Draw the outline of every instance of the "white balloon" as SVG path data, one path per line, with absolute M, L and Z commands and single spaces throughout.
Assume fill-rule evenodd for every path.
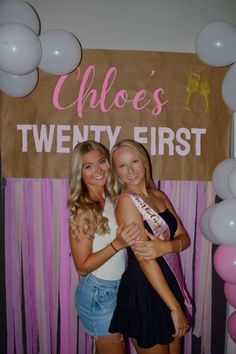
M 35 69 L 34 71 L 28 74 L 24 75 L 16 76 L 18 75 L 12 75 L 2 71 L 0 71 L 0 89 L 6 94 L 10 96 L 17 97 L 22 97 L 27 95 L 32 92 L 35 87 L 36 87 L 38 80 L 38 69 Z
M 216 205 L 209 218 L 209 227 L 210 231 L 215 238 L 220 244 L 225 245 L 236 245 L 236 198 L 224 200 L 217 204 Z
M 195 46 L 196 52 L 199 58 L 205 63 L 212 66 L 225 66 L 231 64 L 236 61 L 236 26 L 230 23 L 222 21 L 217 21 L 208 24 L 201 29 L 197 36 L 195 40 Z
M 41 42 L 42 48 L 42 57 L 39 66 L 39 68 L 51 74 L 59 75 L 63 75 L 71 72 L 75 70 L 79 64 L 81 59 L 81 46 L 77 38 L 71 33 L 65 31 L 59 30 L 51 30 L 43 33 L 39 36 Z
M 230 158 L 220 162 L 215 168 L 213 172 L 212 179 L 212 183 L 217 195 L 222 199 L 226 199 L 234 197 L 230 191 L 228 184 L 228 178 L 231 172 L 236 166 L 236 158 Z
M 0 70 L 4 71 L 10 74 L 17 75 L 24 75 L 31 72 L 36 69 L 40 61 L 42 52 L 41 48 L 41 44 L 39 39 L 35 32 L 28 27 L 20 24 L 12 23 L 8 23 L 0 25 Z
M 230 173 L 228 179 L 228 183 L 229 189 L 233 196 L 236 197 L 236 168 L 234 168 Z
M 40 23 L 39 18 L 36 12 L 31 5 L 24 1 L 18 1 L 9 0 L 5 1 L 1 1 L 0 4 L 0 24 L 4 24 L 10 22 L 21 24 L 27 26 L 33 30 L 36 34 L 39 34 L 40 28 Z
M 225 75 L 225 76 L 222 83 L 222 93 L 223 99 L 225 103 L 228 107 L 230 109 L 234 112 L 236 111 L 236 63 L 229 68 L 229 69 Z
M 211 232 L 209 228 L 209 220 L 210 216 L 213 211 L 215 207 L 215 205 L 214 205 L 207 207 L 201 215 L 200 218 L 199 223 L 200 229 L 204 237 L 209 241 L 215 244 L 219 244 L 219 243 Z

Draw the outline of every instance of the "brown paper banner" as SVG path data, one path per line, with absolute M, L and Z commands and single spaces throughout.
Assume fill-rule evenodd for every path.
M 225 105 L 221 96 L 221 85 L 227 68 L 217 68 L 204 65 L 195 54 L 141 51 L 84 49 L 82 62 L 79 69 L 68 75 L 60 76 L 50 75 L 40 70 L 39 84 L 30 95 L 22 98 L 14 98 L 0 93 L 2 168 L 4 177 L 45 178 L 67 178 L 70 153 L 77 142 L 89 139 L 100 141 L 110 149 L 114 143 L 123 138 L 131 138 L 142 143 L 150 153 L 153 165 L 153 174 L 155 179 L 177 180 L 211 180 L 213 170 L 220 161 L 228 158 L 229 151 L 231 114 Z

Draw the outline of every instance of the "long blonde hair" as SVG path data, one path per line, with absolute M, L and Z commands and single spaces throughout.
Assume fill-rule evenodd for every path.
M 118 176 L 116 172 L 116 167 L 115 169 L 113 158 L 114 154 L 119 148 L 127 146 L 130 147 L 135 150 L 143 161 L 145 166 L 146 174 L 145 172 L 145 177 L 146 187 L 149 189 L 156 189 L 156 187 L 152 177 L 152 167 L 149 155 L 145 148 L 144 149 L 143 145 L 133 140 L 129 139 L 123 139 L 114 145 L 111 151 L 110 157 L 112 174 L 114 179 L 114 187 L 116 194 L 120 193 L 124 190 L 125 186 L 125 185 Z
M 76 220 L 79 215 L 80 223 L 83 228 L 83 232 L 91 236 L 96 232 L 101 235 L 110 231 L 107 218 L 102 215 L 103 210 L 99 202 L 92 199 L 88 189 L 82 178 L 82 168 L 83 158 L 85 154 L 93 150 L 101 152 L 101 153 L 110 165 L 109 151 L 100 143 L 90 140 L 83 142 L 76 145 L 72 153 L 70 164 L 69 183 L 69 189 L 68 206 L 71 212 L 69 219 L 69 224 L 74 233 L 79 231 L 79 226 Z M 110 174 L 104 188 L 105 197 L 113 198 L 115 194 L 113 187 L 112 177 Z

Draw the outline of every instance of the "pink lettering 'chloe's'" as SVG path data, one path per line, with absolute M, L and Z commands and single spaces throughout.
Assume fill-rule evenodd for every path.
M 92 109 L 99 108 L 101 112 L 108 113 L 114 108 L 121 109 L 130 103 L 135 111 L 140 111 L 144 109 L 148 106 L 150 107 L 153 116 L 157 116 L 161 114 L 163 107 L 169 100 L 162 101 L 162 97 L 165 93 L 163 88 L 156 88 L 151 97 L 148 97 L 148 93 L 146 89 L 141 89 L 138 91 L 131 97 L 127 90 L 123 88 L 119 90 L 114 94 L 114 84 L 117 77 L 117 67 L 110 67 L 107 71 L 102 82 L 100 91 L 94 87 L 94 82 L 96 74 L 96 69 L 94 65 L 89 65 L 82 76 L 77 95 L 77 98 L 73 100 L 67 105 L 62 105 L 60 102 L 60 98 L 63 93 L 63 87 L 69 75 L 63 75 L 58 80 L 53 93 L 53 104 L 56 109 L 61 110 L 66 110 L 76 105 L 78 119 L 79 118 L 83 118 L 85 103 Z M 78 68 L 78 72 L 75 80 L 79 80 L 81 75 L 80 68 Z M 153 71 L 152 69 L 151 76 L 154 76 Z

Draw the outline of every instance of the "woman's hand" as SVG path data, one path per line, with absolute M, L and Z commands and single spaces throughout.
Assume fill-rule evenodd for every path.
M 117 229 L 116 234 L 116 238 L 113 242 L 114 245 L 116 249 L 120 250 L 120 249 L 132 246 L 135 242 L 137 240 L 141 237 L 142 229 L 139 225 L 135 223 L 131 223 L 130 225 L 126 226 L 125 226 L 124 222 L 122 222 Z
M 176 309 L 171 311 L 171 315 L 174 325 L 175 329 L 175 333 L 171 336 L 175 337 L 179 337 L 184 336 L 189 329 L 189 325 L 187 319 L 182 310 L 180 306 L 179 305 Z
M 150 240 L 142 240 L 144 241 L 138 240 L 137 239 L 132 247 L 133 252 L 138 256 L 143 258 L 144 259 L 155 259 L 164 255 L 169 252 L 170 252 L 170 245 L 171 245 L 169 240 L 165 240 L 165 231 L 163 234 L 161 238 L 163 239 L 161 239 L 154 236 L 146 230 L 145 231 L 147 235 Z

